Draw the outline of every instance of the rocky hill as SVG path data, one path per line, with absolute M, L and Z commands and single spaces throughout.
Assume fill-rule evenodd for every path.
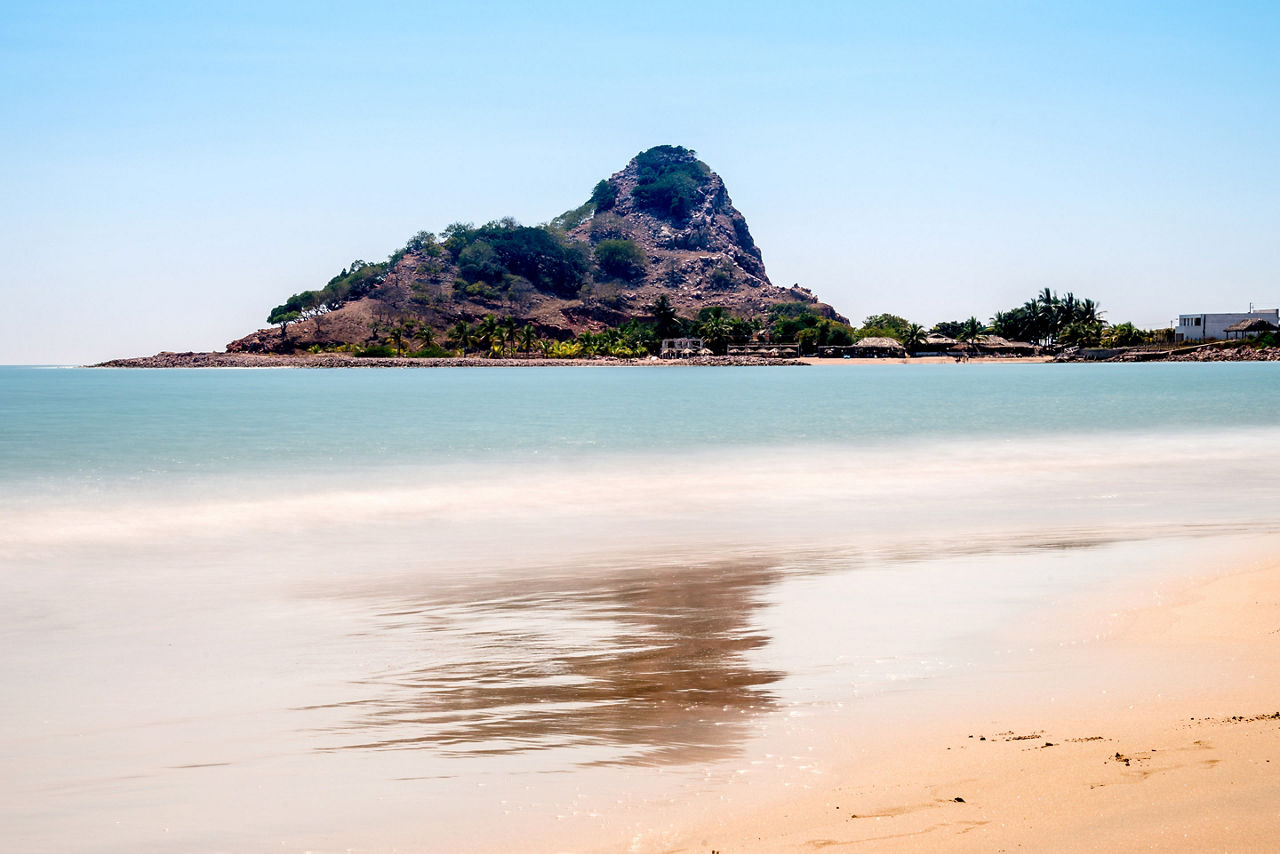
M 708 307 L 721 306 L 726 317 L 765 323 L 771 307 L 785 303 L 823 318 L 845 320 L 801 286 L 783 288 L 772 285 L 745 218 L 733 205 L 722 180 L 689 150 L 676 146 L 660 146 L 638 154 L 622 170 L 599 182 L 586 202 L 539 227 L 523 226 L 509 218 L 478 226 L 455 222 L 438 235 L 422 231 L 384 263 L 353 262 L 321 289 L 297 294 L 271 311 L 267 321 L 276 325 L 227 344 L 230 352 L 283 352 L 377 346 L 395 338 L 397 348 L 452 346 L 458 330 L 488 317 L 505 319 L 508 328 L 529 327 L 526 336 L 559 341 L 653 318 L 653 307 L 663 296 L 678 317 L 695 318 Z

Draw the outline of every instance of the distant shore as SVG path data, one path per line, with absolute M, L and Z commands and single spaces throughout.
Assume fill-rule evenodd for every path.
M 163 352 L 152 356 L 108 360 L 89 367 L 132 368 L 440 368 L 463 367 L 584 367 L 634 366 L 651 367 L 710 366 L 795 366 L 804 364 L 801 360 L 747 356 L 702 356 L 679 359 L 623 359 L 608 357 L 582 359 L 508 358 L 459 357 L 451 358 L 364 357 L 335 353 L 286 355 L 253 353 L 187 352 Z
M 701 356 L 673 359 L 625 359 L 610 357 L 563 359 L 512 357 L 503 358 L 467 357 L 426 358 L 394 357 L 363 357 L 339 353 L 303 353 L 290 355 L 234 352 L 163 352 L 150 356 L 115 359 L 95 364 L 88 367 L 129 368 L 438 368 L 465 367 L 600 367 L 623 366 L 652 367 L 701 367 L 875 365 L 891 364 L 924 365 L 978 363 L 991 364 L 1178 362 L 1280 361 L 1280 348 L 1226 348 L 1207 346 L 1188 350 L 1165 353 L 1126 353 L 1105 358 L 1085 358 L 1078 356 L 1008 356 L 986 355 L 958 359 L 953 356 L 929 356 L 864 358 L 724 356 Z

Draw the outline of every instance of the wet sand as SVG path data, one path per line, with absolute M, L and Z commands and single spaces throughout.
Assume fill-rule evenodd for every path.
M 870 749 L 863 740 L 831 743 L 845 758 L 822 782 L 791 798 L 672 830 L 662 850 L 741 852 L 832 850 L 883 851 L 1268 851 L 1280 842 L 1280 561 L 1258 554 L 1232 574 L 1190 582 L 1165 604 L 1119 615 L 1120 630 L 1072 652 L 1068 675 L 1047 691 L 1041 674 L 1025 673 L 1025 688 L 992 692 L 987 700 L 941 713 L 935 709 L 901 708 L 903 725 Z

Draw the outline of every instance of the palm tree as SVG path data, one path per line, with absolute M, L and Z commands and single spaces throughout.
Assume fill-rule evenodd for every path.
M 985 331 L 985 326 L 974 316 L 972 316 L 962 323 L 957 339 L 962 342 L 966 342 L 976 349 L 976 344 L 977 340 Z
M 660 294 L 648 308 L 655 320 L 655 331 L 658 339 L 675 337 L 680 331 L 680 322 L 675 309 L 671 305 L 667 294 Z
M 530 352 L 537 337 L 536 329 L 530 324 L 526 324 L 519 332 L 519 340 L 520 348 L 526 353 Z
M 424 323 L 417 330 L 416 337 L 422 341 L 423 349 L 431 348 L 435 342 L 435 331 L 429 326 Z
M 496 344 L 500 346 L 501 341 L 500 332 L 500 323 L 494 315 L 488 314 L 478 323 L 475 329 L 476 344 L 480 344 L 492 354 Z
M 403 319 L 389 326 L 388 331 L 389 340 L 394 343 L 397 358 L 402 355 L 404 340 L 406 336 L 411 336 L 413 331 L 412 326 L 413 322 Z
M 460 320 L 447 331 L 447 341 L 460 350 L 464 356 L 470 348 L 475 342 L 475 338 L 474 333 L 470 326 L 464 320 Z
M 511 316 L 505 316 L 500 321 L 500 326 L 504 343 L 504 356 L 506 351 L 505 344 L 510 344 L 513 351 L 517 336 L 518 324 L 515 318 Z
M 1060 310 L 1059 310 L 1061 326 L 1067 326 L 1080 320 L 1079 315 L 1081 304 L 1076 298 L 1073 292 L 1069 292 L 1060 300 Z
M 1078 318 L 1079 322 L 1090 324 L 1105 324 L 1101 316 L 1105 313 L 1094 300 L 1087 298 L 1079 302 L 1078 313 Z
M 733 327 L 730 321 L 723 313 L 723 308 L 716 312 L 713 308 L 711 315 L 699 326 L 699 333 L 709 349 L 722 356 L 727 350 L 727 345 L 733 334 Z
M 903 333 L 902 344 L 910 354 L 914 354 L 924 342 L 926 333 L 923 327 L 912 322 Z

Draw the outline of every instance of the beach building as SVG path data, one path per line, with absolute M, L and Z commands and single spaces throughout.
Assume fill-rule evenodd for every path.
M 690 338 L 682 338 L 662 339 L 659 354 L 661 358 L 677 358 L 703 355 L 704 343 L 702 338 L 688 337 Z
M 1174 333 L 1175 341 L 1201 341 L 1213 339 L 1226 339 L 1228 327 L 1244 321 L 1255 319 L 1263 320 L 1280 326 L 1280 309 L 1270 309 L 1236 313 L 1186 314 L 1180 314 Z
M 1036 345 L 1026 342 L 1009 340 L 993 334 L 989 334 L 978 337 L 974 342 L 980 352 L 984 352 L 990 355 L 1017 356 L 1028 356 L 1035 355 L 1040 351 Z
M 798 343 L 787 343 L 755 341 L 738 344 L 733 344 L 728 347 L 728 355 L 745 355 L 765 357 L 775 357 L 794 358 L 800 355 Z
M 862 358 L 873 357 L 906 357 L 906 351 L 900 342 L 892 338 L 886 337 L 867 337 L 844 349 L 853 356 Z
M 1224 332 L 1227 339 L 1234 337 L 1242 339 L 1247 336 L 1255 336 L 1263 333 L 1277 331 L 1280 327 L 1263 318 L 1250 318 L 1228 326 Z
M 937 356 L 950 355 L 959 342 L 954 338 L 937 333 L 928 333 L 915 354 L 919 356 Z

